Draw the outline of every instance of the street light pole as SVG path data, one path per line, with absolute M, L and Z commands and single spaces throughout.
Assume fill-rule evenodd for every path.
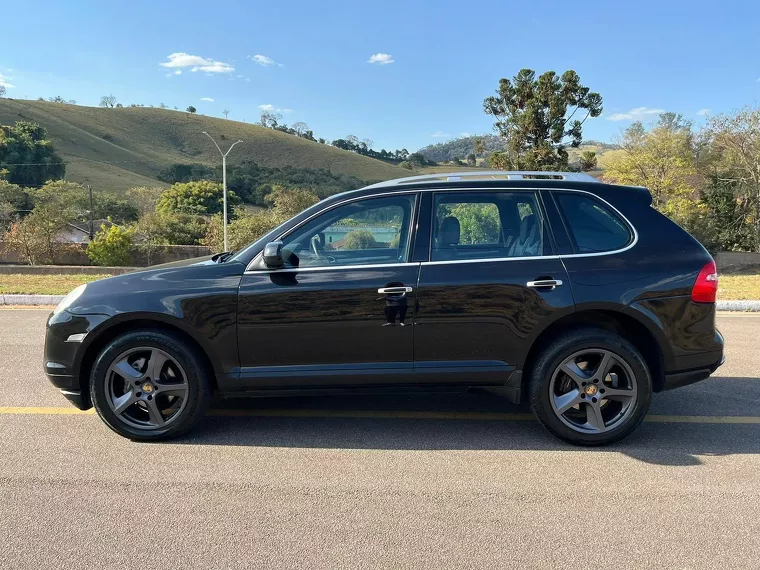
M 222 157 L 223 175 L 223 232 L 224 252 L 229 251 L 228 237 L 228 233 L 227 229 L 228 225 L 227 204 L 227 194 L 226 171 L 226 158 L 227 156 L 235 145 L 244 141 L 240 140 L 233 143 L 226 152 L 223 152 L 212 136 L 205 131 L 201 132 L 211 139 Z

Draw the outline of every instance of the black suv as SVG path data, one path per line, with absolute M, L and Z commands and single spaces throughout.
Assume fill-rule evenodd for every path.
M 528 402 L 543 425 L 556 435 L 575 444 L 604 444 L 623 438 L 639 426 L 649 407 L 652 393 L 704 380 L 723 362 L 723 339 L 715 328 L 717 277 L 714 260 L 692 236 L 651 207 L 651 196 L 645 188 L 606 185 L 584 174 L 479 172 L 400 179 L 333 196 L 308 209 L 239 252 L 159 266 L 81 286 L 65 297 L 48 321 L 44 366 L 50 381 L 81 410 L 94 406 L 105 423 L 119 434 L 137 440 L 157 440 L 184 433 L 199 420 L 215 392 L 225 395 L 280 395 L 306 389 L 312 391 L 488 388 L 516 403 Z

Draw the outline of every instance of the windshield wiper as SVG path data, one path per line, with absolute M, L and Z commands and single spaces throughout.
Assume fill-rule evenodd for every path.
M 229 252 L 224 252 L 216 254 L 211 257 L 211 260 L 218 263 L 223 263 L 229 259 L 230 257 L 234 255 L 235 251 L 227 251 Z

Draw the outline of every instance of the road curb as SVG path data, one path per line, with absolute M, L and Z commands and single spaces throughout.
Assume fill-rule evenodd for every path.
M 23 306 L 26 305 L 32 306 L 37 305 L 56 305 L 65 297 L 62 295 L 33 295 L 11 294 L 0 295 L 0 306 L 5 305 Z M 742 312 L 760 312 L 760 300 L 744 300 L 742 301 L 717 301 L 717 311 Z
M 5 305 L 23 306 L 46 305 L 57 305 L 64 297 L 64 295 L 34 295 L 12 294 L 0 295 L 0 306 Z

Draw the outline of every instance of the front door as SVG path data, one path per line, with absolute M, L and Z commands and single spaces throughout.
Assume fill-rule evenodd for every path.
M 240 284 L 238 326 L 240 358 L 240 388 L 247 389 L 315 385 L 320 387 L 353 383 L 375 384 L 407 381 L 413 370 L 413 345 L 416 290 L 420 264 L 410 262 L 411 230 L 418 195 L 411 193 L 379 198 L 363 198 L 340 204 L 312 218 L 282 237 L 285 268 L 248 270 Z
M 554 252 L 537 193 L 530 191 L 457 191 L 436 193 L 433 200 L 433 236 L 429 261 L 422 263 L 418 295 L 419 310 L 415 329 L 415 370 L 418 376 L 435 373 L 443 382 L 446 378 L 471 384 L 479 382 L 504 384 L 511 373 L 521 369 L 534 336 L 552 321 L 574 310 L 574 302 L 563 264 Z

